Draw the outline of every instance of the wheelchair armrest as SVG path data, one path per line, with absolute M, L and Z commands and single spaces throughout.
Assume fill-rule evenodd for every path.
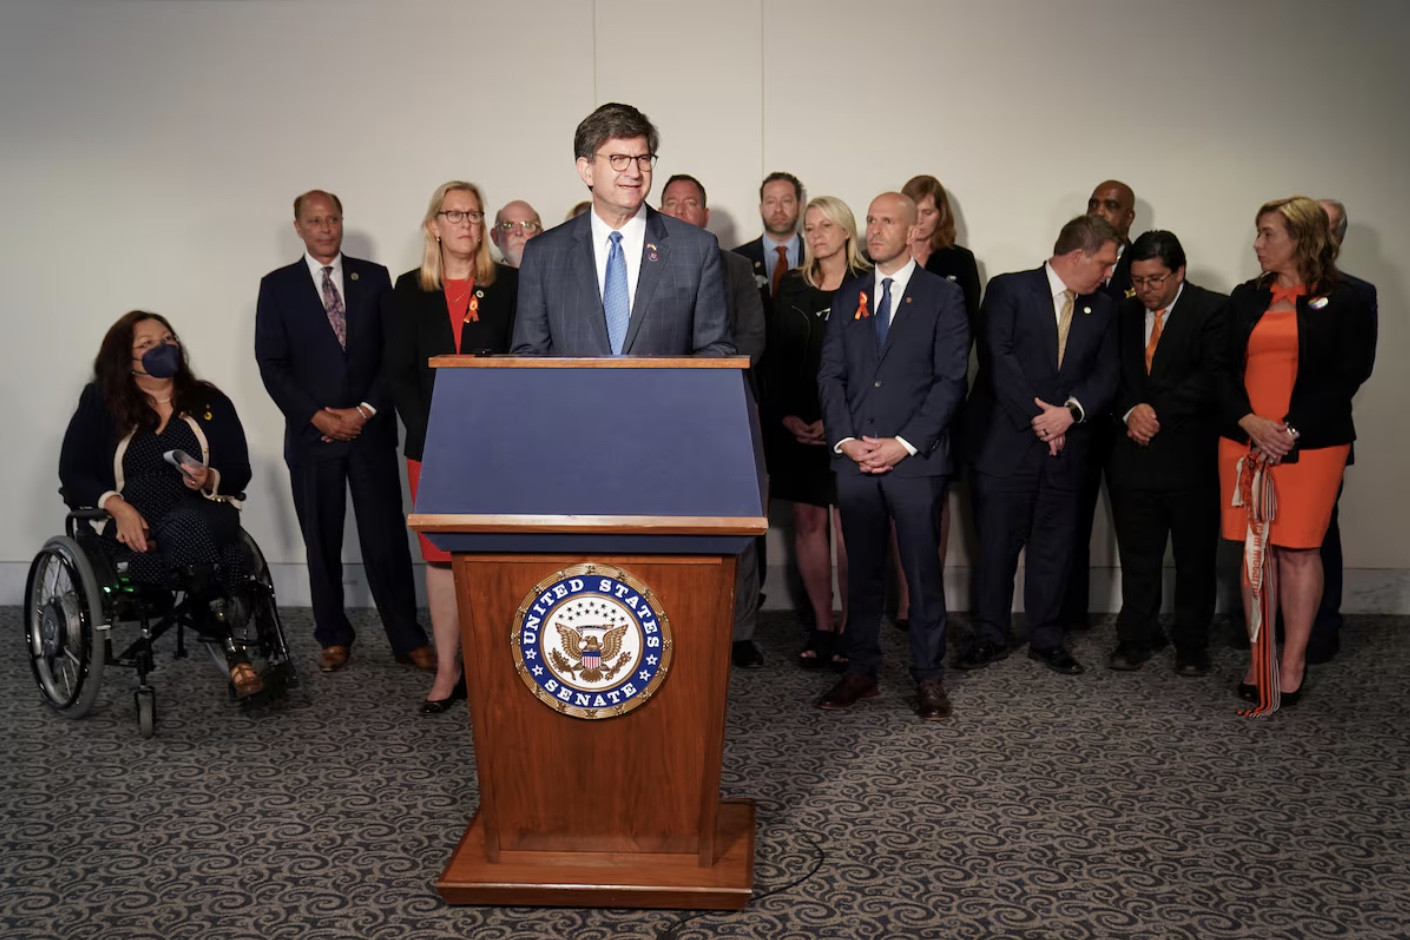
M 78 524 L 86 522 L 97 521 L 106 522 L 111 516 L 109 512 L 103 509 L 94 507 L 83 507 L 71 511 L 66 515 L 65 530 L 67 535 L 71 538 L 75 537 L 75 531 Z

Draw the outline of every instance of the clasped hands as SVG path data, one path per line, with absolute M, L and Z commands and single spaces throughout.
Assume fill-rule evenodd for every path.
M 1153 407 L 1146 403 L 1140 403 L 1132 408 L 1126 418 L 1127 434 L 1128 438 L 1143 446 L 1148 446 L 1153 438 L 1160 431 L 1160 425 Z
M 793 434 L 798 443 L 805 445 L 826 445 L 826 440 L 822 419 L 810 423 L 804 421 L 796 415 L 789 415 L 782 418 L 781 422 L 788 431 Z
M 367 420 L 358 408 L 340 408 L 326 407 L 312 416 L 311 423 L 322 433 L 322 442 L 343 441 L 351 441 L 358 437 Z
M 1030 424 L 1037 437 L 1048 445 L 1050 456 L 1056 456 L 1065 446 L 1065 434 L 1075 421 L 1066 404 L 1052 405 L 1035 396 L 1034 403 L 1040 407 L 1041 413 L 1033 418 Z
M 864 437 L 859 439 L 853 438 L 841 444 L 840 449 L 843 454 L 856 462 L 863 473 L 880 475 L 889 472 L 896 464 L 909 455 L 909 451 L 894 437 L 886 438 Z
M 1296 444 L 1296 438 L 1286 423 L 1263 417 L 1250 413 L 1238 421 L 1240 427 L 1247 433 L 1256 453 L 1269 463 L 1276 464 L 1289 454 Z

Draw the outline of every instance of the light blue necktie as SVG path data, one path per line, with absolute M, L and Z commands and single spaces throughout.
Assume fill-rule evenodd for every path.
M 890 288 L 893 278 L 883 278 L 882 283 L 882 292 L 877 304 L 876 310 L 874 315 L 878 349 L 879 351 L 884 345 L 890 323 Z
M 620 232 L 610 233 L 611 246 L 607 263 L 603 301 L 607 328 L 612 353 L 619 356 L 622 352 L 629 321 L 629 302 L 624 252 L 621 246 L 622 236 Z

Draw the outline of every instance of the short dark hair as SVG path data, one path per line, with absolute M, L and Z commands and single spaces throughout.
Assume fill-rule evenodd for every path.
M 1186 266 L 1186 255 L 1179 240 L 1173 233 L 1163 230 L 1151 230 L 1140 235 L 1127 251 L 1132 262 L 1159 259 L 1169 270 L 1174 271 Z
M 1072 219 L 1062 227 L 1053 249 L 1054 256 L 1065 255 L 1080 248 L 1085 255 L 1092 255 L 1099 251 L 1108 242 L 1117 242 L 1119 239 L 1111 225 L 1099 216 L 1080 215 Z
M 650 154 L 656 154 L 659 146 L 659 133 L 647 116 L 633 106 L 619 103 L 607 103 L 602 105 L 581 121 L 575 132 L 574 139 L 575 158 L 592 159 L 600 146 L 608 140 L 646 137 Z
M 759 191 L 759 197 L 762 202 L 764 195 L 764 189 L 769 183 L 782 180 L 791 184 L 794 189 L 796 199 L 801 205 L 804 200 L 804 190 L 800 180 L 791 173 L 776 171 L 767 175 L 761 183 Z
M 305 200 L 318 196 L 322 196 L 328 198 L 335 206 L 341 215 L 344 210 L 340 200 L 334 193 L 319 189 L 314 189 L 298 195 L 294 201 L 294 219 L 299 219 L 302 206 Z
M 677 182 L 687 182 L 695 186 L 698 190 L 700 194 L 702 208 L 706 208 L 708 204 L 707 196 L 705 188 L 698 179 L 688 174 L 673 174 L 666 182 L 661 191 L 663 196 L 666 189 L 671 185 Z

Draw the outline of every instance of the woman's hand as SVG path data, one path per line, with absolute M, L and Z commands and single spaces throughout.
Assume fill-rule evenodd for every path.
M 825 443 L 825 439 L 821 420 L 810 423 L 804 421 L 796 415 L 787 415 L 781 419 L 781 422 L 788 431 L 793 434 L 798 443 L 806 445 L 816 445 Z
M 184 484 L 189 489 L 198 491 L 204 489 L 211 478 L 209 468 L 203 465 L 198 466 L 185 464 L 181 475 Z
M 116 524 L 118 541 L 137 552 L 146 552 L 155 548 L 155 542 L 149 537 L 150 529 L 147 522 L 136 509 L 120 497 L 116 496 L 108 500 L 104 507 L 112 516 Z
M 1290 434 L 1286 424 L 1250 413 L 1238 421 L 1239 425 L 1248 435 L 1253 444 L 1268 457 L 1275 462 L 1286 456 L 1292 450 L 1297 440 Z

